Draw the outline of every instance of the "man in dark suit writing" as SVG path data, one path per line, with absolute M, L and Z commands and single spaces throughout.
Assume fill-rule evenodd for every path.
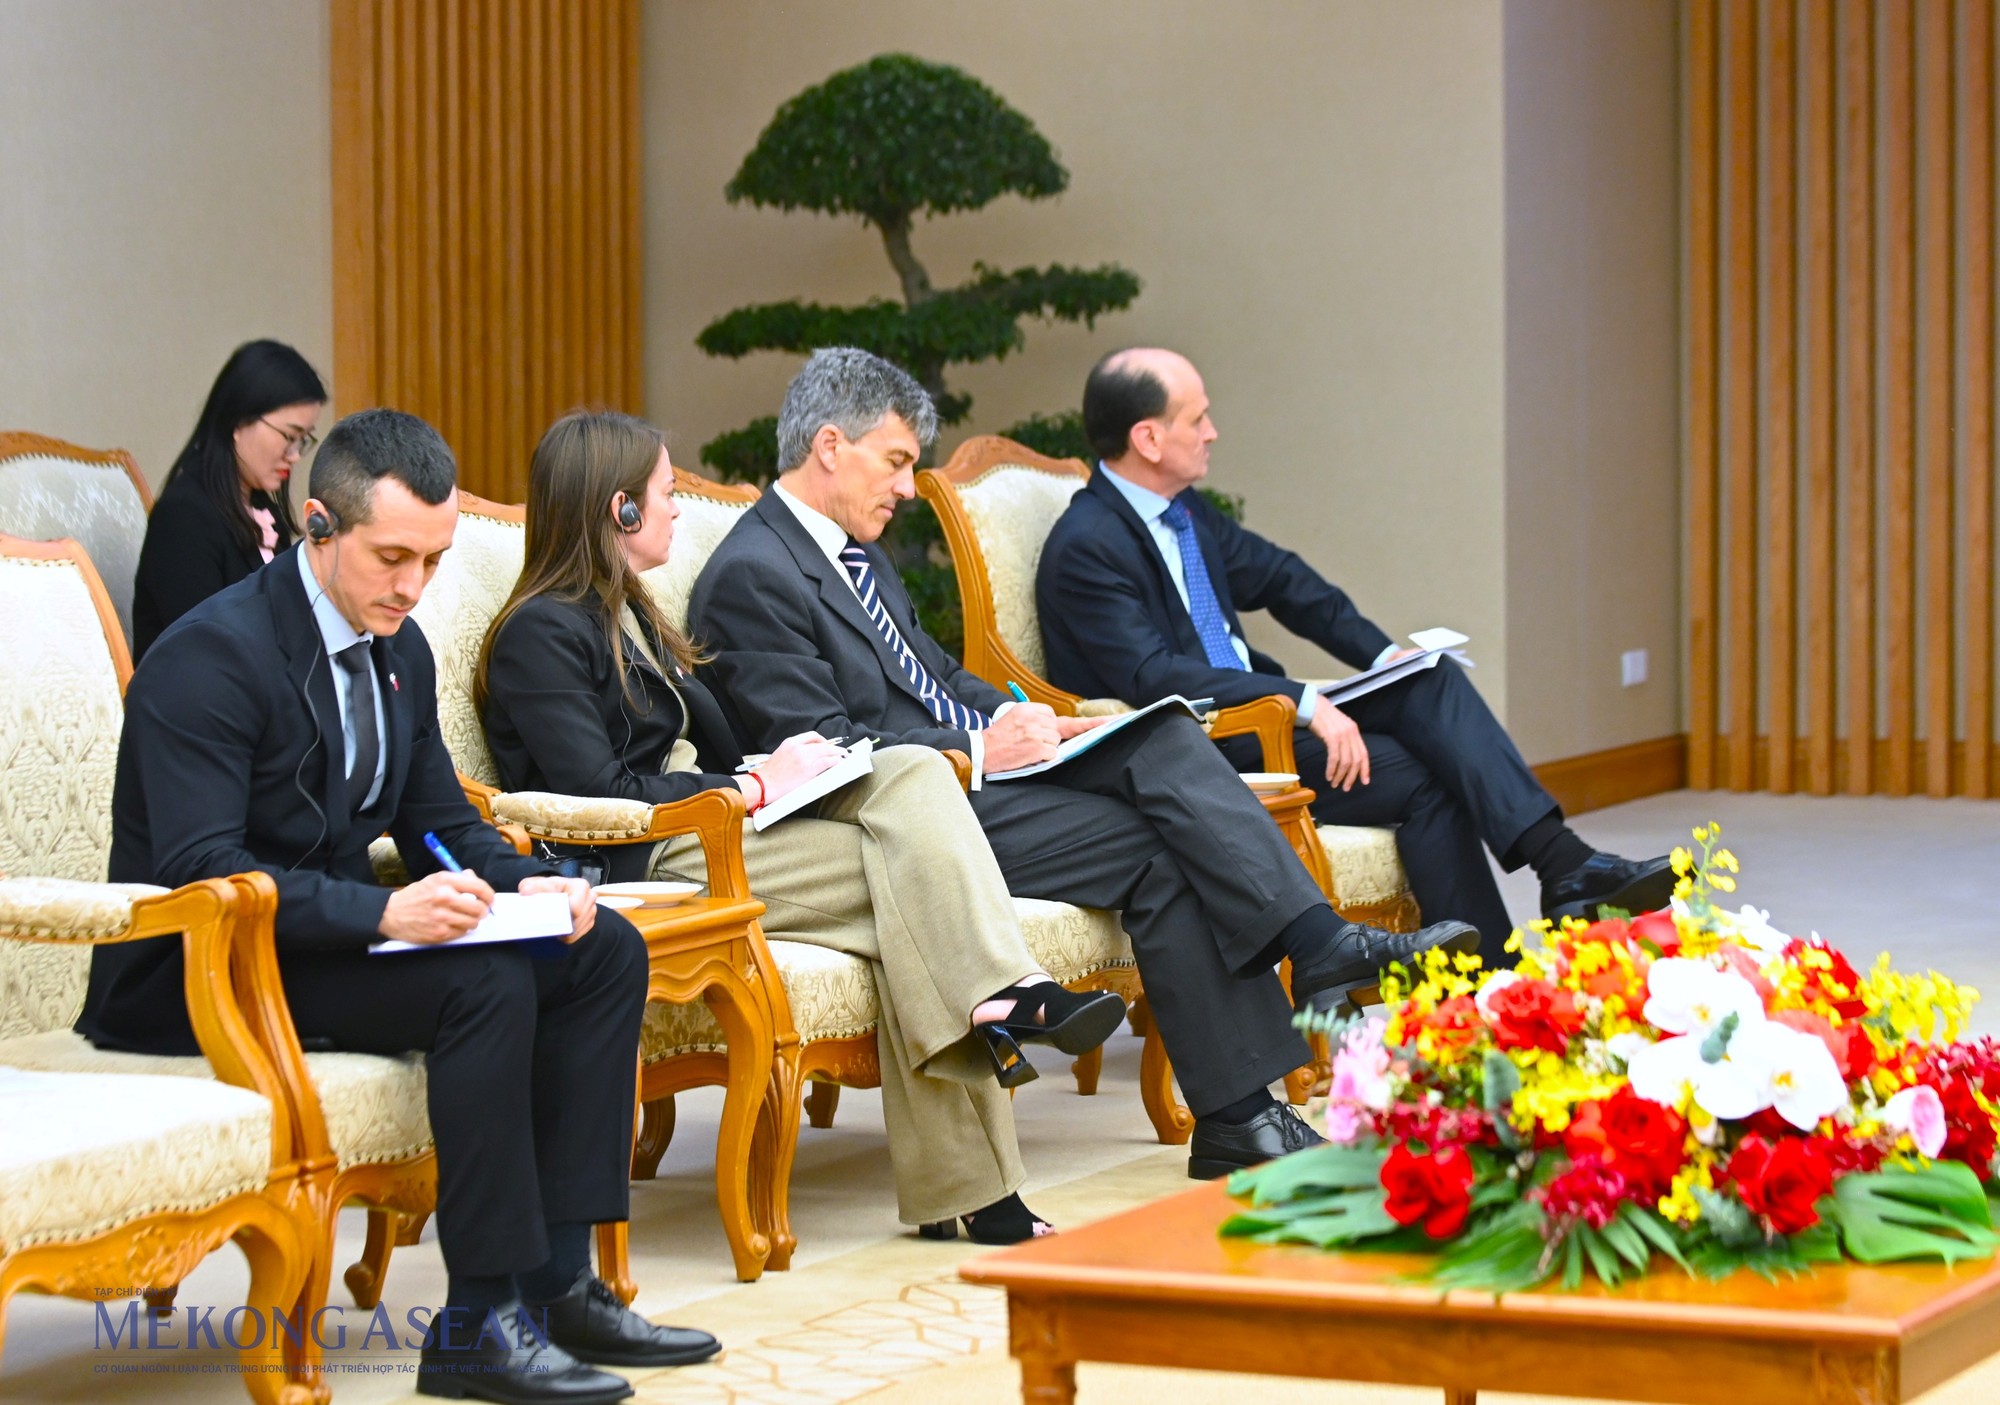
M 587 1267 L 590 1225 L 626 1218 L 635 1058 L 648 969 L 644 942 L 616 912 L 598 913 L 589 886 L 515 854 L 465 801 L 437 728 L 434 660 L 420 629 L 406 619 L 453 538 L 457 516 L 454 460 L 438 433 L 412 416 L 379 409 L 346 418 L 330 432 L 313 467 L 306 541 L 184 615 L 156 643 L 131 681 L 115 779 L 111 879 L 171 885 L 258 869 L 277 880 L 277 954 L 293 1021 L 307 1045 L 393 1055 L 424 1050 L 439 1177 L 438 1230 L 451 1288 L 418 1372 L 419 1392 L 511 1402 L 610 1402 L 632 1394 L 624 1380 L 581 1363 L 670 1364 L 714 1354 L 707 1334 L 651 1326 L 625 1309 Z M 99 1045 L 156 1052 L 195 1052 L 182 994 L 182 943 L 162 938 L 99 949 L 79 1029 Z M 480 922 L 499 890 L 565 893 L 573 926 L 563 943 L 451 945 Z M 366 850 L 386 829 L 417 881 L 394 891 L 375 886 Z M 387 937 L 439 949 L 371 956 L 368 946 Z M 445 872 L 424 843 L 433 834 L 465 869 Z
M 1208 1177 L 1321 1140 L 1267 1089 L 1306 1058 L 1272 967 L 1281 956 L 1293 959 L 1293 995 L 1302 1004 L 1327 1005 L 1392 961 L 1438 945 L 1469 946 L 1472 931 L 1454 922 L 1406 935 L 1342 923 L 1262 808 L 1189 717 L 1161 714 L 1123 730 L 1083 755 L 1035 777 L 986 781 L 969 798 L 1012 893 L 1123 911 L 1155 1017 L 1196 1121 L 1189 1173 Z M 694 636 L 716 655 L 708 672 L 746 747 L 765 750 L 801 730 L 968 751 L 981 776 L 1050 760 L 1059 742 L 1094 724 L 1010 699 L 960 665 L 925 634 L 878 539 L 899 503 L 914 495 L 913 467 L 937 427 L 929 395 L 905 372 L 866 352 L 838 347 L 814 353 L 788 390 L 777 428 L 782 478 L 731 531 L 698 577 L 690 605 Z
M 1499 960 L 1511 925 L 1482 850 L 1482 840 L 1510 871 L 1527 863 L 1541 879 L 1544 915 L 1593 917 L 1602 904 L 1639 912 L 1665 904 L 1675 881 L 1666 858 L 1638 863 L 1594 851 L 1574 834 L 1462 670 L 1451 660 L 1337 707 L 1245 642 L 1237 610 L 1257 609 L 1359 670 L 1406 652 L 1304 561 L 1212 509 L 1197 492 L 1216 433 L 1203 381 L 1193 364 L 1170 350 L 1139 348 L 1105 356 L 1087 378 L 1084 426 L 1101 464 L 1049 535 L 1036 583 L 1052 682 L 1066 689 L 1139 703 L 1174 693 L 1213 695 L 1224 706 L 1277 695 L 1297 705 L 1296 755 L 1305 783 L 1318 790 L 1313 813 L 1322 823 L 1399 826 L 1397 845 L 1425 916 L 1458 918 L 1478 926 L 1488 963 Z M 1223 751 L 1238 769 L 1256 769 L 1262 757 L 1232 738 Z

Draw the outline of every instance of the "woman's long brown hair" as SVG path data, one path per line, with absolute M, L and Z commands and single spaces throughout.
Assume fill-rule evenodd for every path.
M 577 411 L 560 418 L 545 432 L 533 455 L 528 486 L 524 564 L 516 586 L 486 632 L 475 673 L 474 704 L 483 711 L 488 689 L 488 666 L 495 640 L 513 613 L 529 600 L 545 594 L 573 604 L 596 596 L 600 619 L 627 701 L 636 702 L 625 659 L 623 613 L 628 604 L 681 671 L 690 671 L 703 659 L 690 642 L 671 624 L 625 556 L 610 505 L 621 491 L 634 503 L 644 503 L 647 485 L 666 444 L 659 428 L 623 413 Z

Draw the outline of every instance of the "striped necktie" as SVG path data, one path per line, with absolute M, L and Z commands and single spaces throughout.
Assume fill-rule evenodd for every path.
M 839 554 L 840 561 L 849 576 L 865 613 L 888 645 L 928 710 L 939 723 L 969 731 L 982 730 L 991 724 L 991 717 L 954 699 L 910 649 L 882 602 L 870 563 L 862 547 L 851 542 Z
M 1161 520 L 1173 531 L 1179 551 L 1190 614 L 1208 662 L 1216 668 L 1244 671 L 1247 667 L 1235 649 L 1222 608 L 1215 593 L 1190 513 L 1184 502 L 1175 499 L 1161 515 Z

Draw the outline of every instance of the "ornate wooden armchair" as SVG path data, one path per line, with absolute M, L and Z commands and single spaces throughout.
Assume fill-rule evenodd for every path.
M 999 687 L 1011 678 L 1032 698 L 1066 714 L 1089 715 L 1128 709 L 1120 699 L 1084 699 L 1048 683 L 1035 591 L 1036 572 L 1047 535 L 1092 470 L 1078 460 L 1053 460 L 997 435 L 966 439 L 944 467 L 918 473 L 916 487 L 937 513 L 951 551 L 964 613 L 966 667 Z M 1265 799 L 1322 888 L 1345 917 L 1398 930 L 1413 930 L 1419 918 L 1389 829 L 1313 825 L 1296 797 L 1274 796 Z M 1262 742 L 1267 771 L 1297 773 L 1292 747 L 1295 711 L 1278 698 L 1216 712 L 1212 720 L 1213 737 L 1256 734 Z
M 130 660 L 108 598 L 85 554 L 72 542 L 30 543 L 0 536 L 0 752 L 10 763 L 0 775 L 0 870 L 21 877 L 95 881 L 106 872 L 111 832 L 110 798 Z M 346 1279 L 361 1305 L 374 1306 L 397 1224 L 419 1226 L 435 1205 L 435 1168 L 427 1113 L 425 1071 L 419 1055 L 398 1059 L 351 1053 L 301 1054 L 280 998 L 272 1015 L 253 1001 L 248 1016 L 287 1089 L 290 1148 L 297 1165 L 296 1192 L 312 1224 L 301 1302 L 313 1312 L 327 1300 L 338 1209 L 355 1200 L 371 1207 L 369 1247 Z M 160 1058 L 99 1051 L 70 1028 L 82 1005 L 89 953 L 70 947 L 0 954 L 0 992 L 18 992 L 17 1014 L 0 1021 L 0 1065 L 46 1072 L 108 1074 L 149 1073 L 211 1079 L 217 1070 L 204 1058 Z M 268 943 L 276 893 L 266 876 L 243 878 L 249 947 Z M 245 955 L 240 968 L 266 967 L 247 990 L 278 991 L 275 956 Z M 173 1279 L 148 1285 L 155 1303 L 172 1302 Z M 308 1341 L 301 1367 L 310 1374 L 316 1359 Z
M 131 611 L 136 567 L 152 502 L 152 494 L 131 455 L 123 449 L 94 450 L 24 431 L 0 431 L 0 533 L 31 540 L 74 539 L 86 550 L 108 592 L 128 645 L 131 637 Z

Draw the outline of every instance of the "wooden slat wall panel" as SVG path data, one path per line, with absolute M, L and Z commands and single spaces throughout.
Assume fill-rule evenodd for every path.
M 335 395 L 343 410 L 386 403 L 436 423 L 455 449 L 466 488 L 499 501 L 520 501 L 534 442 L 553 417 L 577 405 L 641 409 L 638 39 L 638 0 L 331 0 L 335 253 Z
M 1995 0 L 1696 0 L 1684 7 L 1685 437 L 1689 486 L 1690 782 L 1744 789 L 1991 795 L 1996 787 L 1994 729 L 1994 152 Z

